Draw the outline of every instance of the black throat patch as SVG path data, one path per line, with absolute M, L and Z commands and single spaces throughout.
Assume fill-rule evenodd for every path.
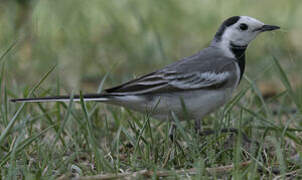
M 240 16 L 234 16 L 232 17 L 231 17 L 225 20 L 220 27 L 216 33 L 214 38 L 217 42 L 221 40 L 223 34 L 226 28 L 236 23 L 240 18 Z
M 231 42 L 230 44 L 230 48 L 231 52 L 235 55 L 237 61 L 240 69 L 240 81 L 242 77 L 245 69 L 245 51 L 247 47 L 248 46 L 240 46 L 236 45 Z

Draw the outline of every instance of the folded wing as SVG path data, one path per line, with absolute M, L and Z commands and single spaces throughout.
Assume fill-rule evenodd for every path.
M 227 82 L 228 78 L 230 77 L 230 73 L 226 71 L 224 72 L 209 72 L 211 71 L 203 72 L 192 72 L 188 73 L 188 72 L 184 73 L 173 71 L 167 71 L 161 70 L 163 71 L 157 71 L 133 80 L 116 87 L 106 90 L 107 93 L 122 95 L 135 95 L 149 93 L 159 93 L 159 92 L 163 93 L 167 92 L 167 93 L 171 92 L 187 90 L 192 90 L 204 88 L 218 87 L 222 85 Z

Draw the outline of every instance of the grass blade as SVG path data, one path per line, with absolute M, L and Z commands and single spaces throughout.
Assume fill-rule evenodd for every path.
M 16 154 L 23 150 L 23 149 L 34 141 L 38 138 L 44 134 L 49 130 L 53 128 L 53 126 L 49 126 L 49 127 L 45 129 L 38 134 L 25 140 L 21 143 L 20 144 L 16 151 Z M 2 167 L 8 160 L 12 151 L 11 151 L 9 152 L 8 152 L 0 162 L 0 167 Z
M 1 56 L 0 59 L 0 64 L 2 62 L 4 58 L 14 47 L 17 43 L 19 41 L 14 41 L 6 50 Z
M 302 104 L 299 100 L 296 95 L 287 76 L 285 72 L 280 64 L 278 60 L 275 56 L 271 56 L 273 57 L 273 60 L 277 69 L 278 73 L 277 73 L 279 76 L 283 84 L 287 90 L 289 95 L 299 110 L 301 114 L 302 112 Z
M 8 125 L 5 129 L 1 134 L 0 139 L 0 145 L 2 144 L 4 139 L 7 135 L 13 126 L 17 119 L 17 118 L 23 109 L 25 105 L 25 103 L 22 103 L 20 107 L 18 109 L 16 113 L 15 113 L 13 117 L 10 121 Z M 52 67 L 42 78 L 30 91 L 30 94 L 29 92 L 28 97 L 32 95 L 35 90 L 40 86 L 53 70 L 55 69 L 56 65 Z

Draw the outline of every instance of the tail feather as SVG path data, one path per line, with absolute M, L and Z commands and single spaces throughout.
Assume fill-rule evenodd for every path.
M 65 96 L 54 96 L 48 97 L 30 98 L 25 98 L 15 99 L 11 99 L 12 102 L 69 102 L 71 98 L 72 97 L 67 95 Z M 83 100 L 86 101 L 102 101 L 100 102 L 108 101 L 110 96 L 111 95 L 101 94 L 86 94 L 88 95 L 83 95 Z M 80 95 L 74 95 L 73 97 L 73 101 L 76 101 L 74 102 L 80 101 Z

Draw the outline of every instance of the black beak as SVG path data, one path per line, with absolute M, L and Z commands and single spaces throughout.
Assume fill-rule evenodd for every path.
M 279 26 L 271 25 L 263 25 L 263 26 L 254 30 L 255 31 L 265 32 L 266 31 L 271 31 L 276 30 L 281 28 Z

